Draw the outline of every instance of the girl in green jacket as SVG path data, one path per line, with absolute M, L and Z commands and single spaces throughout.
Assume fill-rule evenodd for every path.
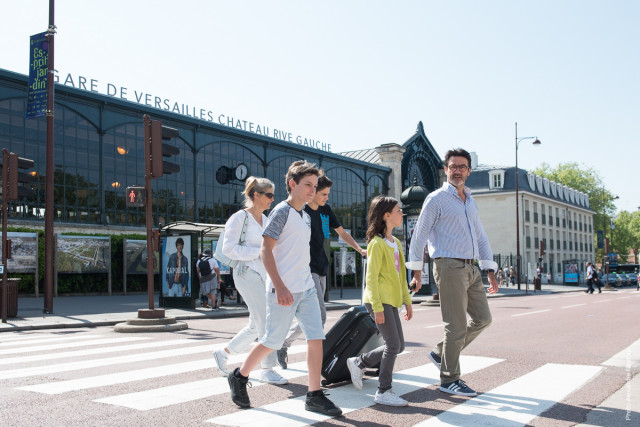
M 384 340 L 384 345 L 360 356 L 346 359 L 354 388 L 363 389 L 363 369 L 380 365 L 379 385 L 373 402 L 391 406 L 407 406 L 408 402 L 394 393 L 392 389 L 392 374 L 396 356 L 404 350 L 404 339 L 400 319 L 399 308 L 404 304 L 406 308 L 405 320 L 411 320 L 412 314 L 411 297 L 408 290 L 403 254 L 400 243 L 392 234 L 393 228 L 402 226 L 403 214 L 398 201 L 390 197 L 379 196 L 372 200 L 368 216 L 367 249 L 368 268 L 366 274 L 365 306 L 373 318 Z

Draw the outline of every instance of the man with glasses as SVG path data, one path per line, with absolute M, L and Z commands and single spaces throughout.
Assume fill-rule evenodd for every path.
M 311 275 L 315 285 L 321 313 L 322 325 L 326 323 L 326 310 L 324 300 L 326 285 L 326 277 L 329 265 L 329 261 L 324 249 L 324 240 L 330 238 L 331 229 L 335 230 L 340 237 L 357 252 L 366 257 L 367 251 L 359 246 L 353 238 L 343 227 L 327 202 L 333 182 L 323 173 L 319 178 L 316 190 L 316 194 L 311 202 L 307 203 L 304 207 L 304 211 L 311 217 L 310 262 Z M 301 335 L 301 330 L 297 323 L 290 329 L 281 349 L 277 351 L 278 363 L 283 369 L 287 369 L 287 352 L 293 341 Z
M 469 153 L 461 148 L 447 151 L 443 167 L 448 178 L 441 188 L 429 194 L 423 205 L 410 246 L 407 268 L 414 270 L 411 285 L 415 285 L 417 290 L 421 287 L 421 274 L 424 250 L 427 245 L 430 257 L 434 262 L 434 278 L 438 288 L 442 315 L 445 328 L 444 338 L 428 355 L 429 360 L 440 368 L 441 391 L 456 395 L 475 396 L 476 392 L 466 385 L 460 378 L 460 353 L 467 346 L 490 324 L 492 319 L 482 280 L 481 269 L 488 270 L 489 293 L 498 292 L 498 285 L 494 273 L 498 266 L 494 261 L 489 242 L 480 220 L 476 203 L 465 183 L 470 174 L 471 157 Z

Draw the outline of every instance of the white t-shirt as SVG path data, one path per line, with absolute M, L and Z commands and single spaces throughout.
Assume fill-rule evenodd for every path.
M 271 237 L 277 241 L 273 248 L 273 254 L 278 272 L 285 285 L 291 293 L 298 293 L 314 287 L 310 269 L 310 253 L 311 221 L 309 216 L 304 210 L 298 211 L 291 207 L 286 201 L 282 201 L 274 208 L 268 217 L 263 236 Z M 272 280 L 267 277 L 266 288 L 269 293 L 273 288 Z
M 388 239 L 384 238 L 384 240 L 388 246 L 394 250 L 394 254 L 395 266 L 398 273 L 400 273 L 400 263 L 399 250 L 397 242 L 394 238 L 394 242 L 390 242 Z

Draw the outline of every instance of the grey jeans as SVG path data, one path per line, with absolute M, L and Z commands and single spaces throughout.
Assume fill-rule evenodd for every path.
M 315 285 L 320 309 L 322 324 L 324 326 L 326 319 L 326 309 L 324 301 L 324 298 L 326 286 L 326 276 L 320 276 L 317 274 L 313 273 L 311 274 Z M 299 338 L 302 333 L 302 331 L 297 322 L 291 327 L 288 333 L 286 338 L 282 346 L 283 349 L 287 349 L 291 346 L 292 342 Z
M 400 353 L 404 350 L 404 338 L 398 308 L 392 306 L 387 304 L 383 304 L 383 309 L 385 320 L 383 324 L 377 324 L 378 329 L 383 337 L 385 344 L 367 353 L 362 354 L 358 359 L 358 365 L 362 368 L 371 368 L 376 367 L 379 363 L 380 369 L 378 392 L 383 393 L 392 388 L 392 375 L 396 357 Z M 375 319 L 374 313 L 371 305 L 367 303 L 365 306 L 370 315 Z

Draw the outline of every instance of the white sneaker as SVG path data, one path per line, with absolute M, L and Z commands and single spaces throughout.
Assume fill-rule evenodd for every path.
M 390 406 L 398 406 L 396 407 L 404 406 L 408 406 L 408 401 L 400 397 L 394 393 L 392 389 L 390 389 L 385 392 L 381 394 L 377 390 L 374 398 L 374 402 L 380 404 Z
M 259 382 L 266 383 L 276 385 L 283 385 L 288 383 L 288 380 L 283 377 L 272 369 L 262 369 L 260 373 Z
M 363 369 L 358 366 L 357 361 L 357 357 L 352 357 L 347 359 L 346 363 L 350 373 L 353 386 L 360 391 L 363 387 Z
M 229 373 L 227 366 L 227 362 L 228 354 L 224 349 L 220 349 L 213 352 L 214 360 L 215 360 L 217 369 L 221 372 L 226 375 L 230 374 Z

